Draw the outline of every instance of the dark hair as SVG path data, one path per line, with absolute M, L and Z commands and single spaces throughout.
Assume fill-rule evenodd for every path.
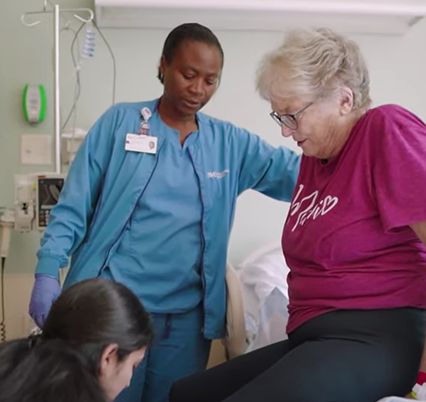
M 194 41 L 202 42 L 207 44 L 216 46 L 220 53 L 222 58 L 222 67 L 224 60 L 224 53 L 221 44 L 216 36 L 209 28 L 197 23 L 185 23 L 173 29 L 168 35 L 165 41 L 162 53 L 162 57 L 169 63 L 172 61 L 176 51 L 182 43 L 189 40 Z M 159 66 L 157 77 L 163 84 L 163 79 Z
M 89 369 L 83 355 L 61 340 L 56 340 L 41 343 L 31 348 L 29 340 L 18 340 L 6 343 L 0 347 L 0 401 L 5 402 L 94 402 L 106 402 L 105 394 L 99 383 L 97 376 Z
M 143 348 L 151 342 L 153 333 L 149 317 L 136 295 L 124 286 L 105 279 L 98 278 L 85 280 L 74 285 L 63 292 L 51 308 L 41 335 L 9 342 L 0 346 L 0 402 L 105 402 L 105 395 L 98 381 L 99 364 L 103 350 L 109 344 L 118 344 L 118 358 L 123 359 L 132 352 Z

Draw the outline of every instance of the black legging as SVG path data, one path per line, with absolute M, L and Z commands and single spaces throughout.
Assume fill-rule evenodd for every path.
M 173 385 L 170 395 L 170 402 L 373 402 L 383 397 L 391 395 L 404 396 L 410 392 L 416 378 L 423 349 L 425 330 L 425 310 L 411 308 L 400 308 L 384 310 L 339 310 L 316 317 L 291 333 L 288 340 L 255 351 L 208 370 L 183 379 Z

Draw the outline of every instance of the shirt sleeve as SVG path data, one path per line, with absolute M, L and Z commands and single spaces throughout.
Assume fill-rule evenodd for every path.
M 255 135 L 248 132 L 246 130 L 234 128 L 235 133 L 238 137 L 239 181 L 238 192 L 239 194 L 248 189 L 252 189 L 278 200 L 290 202 L 297 181 L 300 165 L 301 157 L 293 151 L 284 147 L 275 148 Z
M 36 273 L 48 274 L 54 276 L 58 275 L 59 268 L 67 266 L 70 254 L 80 245 L 86 234 L 88 223 L 95 207 L 100 190 L 102 179 L 107 167 L 113 144 L 117 117 L 116 108 L 113 107 L 106 112 L 95 124 L 88 133 L 85 140 L 78 151 L 68 174 L 57 204 L 52 210 L 49 224 L 41 240 L 41 247 L 37 253 L 38 261 Z
M 380 216 L 386 231 L 416 223 L 426 221 L 426 126 L 419 118 L 401 107 L 390 105 L 377 110 L 368 128 L 372 139 L 372 174 L 373 186 L 377 200 Z

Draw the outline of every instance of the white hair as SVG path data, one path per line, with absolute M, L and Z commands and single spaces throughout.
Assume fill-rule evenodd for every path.
M 256 86 L 258 91 L 263 98 L 269 101 L 275 98 L 283 98 L 294 96 L 310 101 L 328 97 L 343 87 L 347 87 L 352 90 L 354 99 L 354 109 L 368 109 L 371 104 L 371 99 L 369 93 L 369 87 L 370 83 L 369 74 L 365 61 L 356 43 L 328 29 L 323 28 L 315 30 L 298 30 L 290 32 L 281 46 L 264 57 L 258 69 Z

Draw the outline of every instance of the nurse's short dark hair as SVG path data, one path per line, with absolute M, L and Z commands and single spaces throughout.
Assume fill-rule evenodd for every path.
M 200 42 L 217 47 L 222 57 L 222 67 L 224 60 L 224 53 L 221 44 L 216 36 L 209 28 L 197 23 L 185 23 L 175 28 L 168 34 L 163 47 L 162 56 L 168 63 L 172 62 L 174 56 L 176 51 L 183 42 L 191 40 Z M 163 78 L 159 67 L 157 77 L 163 84 Z
M 110 344 L 118 345 L 118 357 L 121 361 L 134 351 L 142 349 L 152 342 L 153 332 L 149 316 L 136 295 L 123 285 L 105 279 L 97 278 L 83 281 L 71 286 L 62 293 L 53 305 L 48 315 L 41 335 L 5 343 L 0 346 L 0 401 L 5 402 L 25 401 L 30 402 L 105 402 L 105 396 L 98 381 L 99 365 L 103 351 Z

